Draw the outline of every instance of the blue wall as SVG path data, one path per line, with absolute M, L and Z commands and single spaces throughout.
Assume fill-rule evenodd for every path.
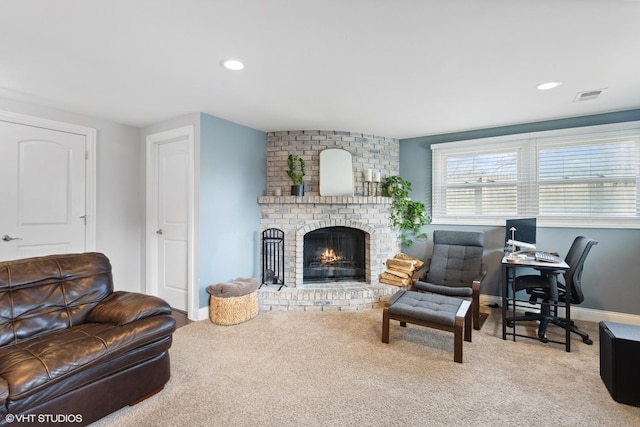
M 547 250 L 555 250 L 564 256 L 575 237 L 581 234 L 597 239 L 600 243 L 593 248 L 586 262 L 583 274 L 583 290 L 586 298 L 581 307 L 614 312 L 640 315 L 640 287 L 638 283 L 640 276 L 640 229 L 559 228 L 539 227 L 537 234 L 538 247 Z M 640 120 L 640 109 L 620 112 L 541 122 L 400 140 L 400 176 L 412 182 L 413 191 L 412 198 L 425 202 L 428 207 L 431 203 L 431 144 L 513 134 L 623 122 Z M 485 262 L 489 268 L 489 273 L 480 292 L 484 294 L 500 296 L 500 265 L 504 244 L 504 227 L 466 226 L 438 224 L 425 227 L 425 231 L 430 234 L 435 229 L 484 230 L 486 239 Z M 407 252 L 417 257 L 428 258 L 432 248 L 431 240 L 413 245 Z
M 206 291 L 208 285 L 230 280 L 240 277 L 259 277 L 259 245 L 260 211 L 256 199 L 266 193 L 266 133 L 205 114 L 201 114 L 200 145 L 200 186 L 199 190 L 200 218 L 199 249 L 200 253 L 199 268 L 199 307 L 208 306 L 209 297 Z

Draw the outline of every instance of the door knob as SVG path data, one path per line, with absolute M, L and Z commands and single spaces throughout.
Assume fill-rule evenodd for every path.
M 163 234 L 163 230 L 162 229 L 158 229 L 156 232 L 156 234 L 161 235 Z
M 14 240 L 22 240 L 22 238 L 18 237 L 12 237 L 6 234 L 2 236 L 2 240 L 6 242 L 8 242 Z

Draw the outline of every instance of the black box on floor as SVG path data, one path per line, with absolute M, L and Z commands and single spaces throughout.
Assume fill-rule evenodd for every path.
M 635 406 L 640 406 L 640 326 L 624 324 L 602 320 L 599 324 L 600 350 L 600 375 L 610 394 L 615 401 Z

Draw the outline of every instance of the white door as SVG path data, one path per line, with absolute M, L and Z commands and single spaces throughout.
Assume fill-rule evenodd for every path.
M 81 252 L 85 250 L 86 211 L 85 206 L 85 167 L 86 139 L 83 135 L 0 120 L 0 198 L 1 202 L 0 217 L 0 260 L 6 260 L 59 253 Z
M 190 153 L 191 135 L 177 135 L 171 131 L 148 136 L 150 161 L 149 212 L 148 220 L 154 226 L 149 229 L 150 257 L 148 267 L 149 291 L 164 299 L 175 309 L 188 311 L 190 273 L 190 242 L 189 238 L 190 222 Z

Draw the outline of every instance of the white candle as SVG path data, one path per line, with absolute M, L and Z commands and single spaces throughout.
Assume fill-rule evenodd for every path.
M 371 182 L 372 180 L 372 176 L 373 172 L 372 169 L 367 169 L 366 172 L 365 177 L 365 181 L 367 182 Z
M 374 181 L 377 182 L 381 182 L 381 173 L 378 171 L 375 172 L 375 177 Z

